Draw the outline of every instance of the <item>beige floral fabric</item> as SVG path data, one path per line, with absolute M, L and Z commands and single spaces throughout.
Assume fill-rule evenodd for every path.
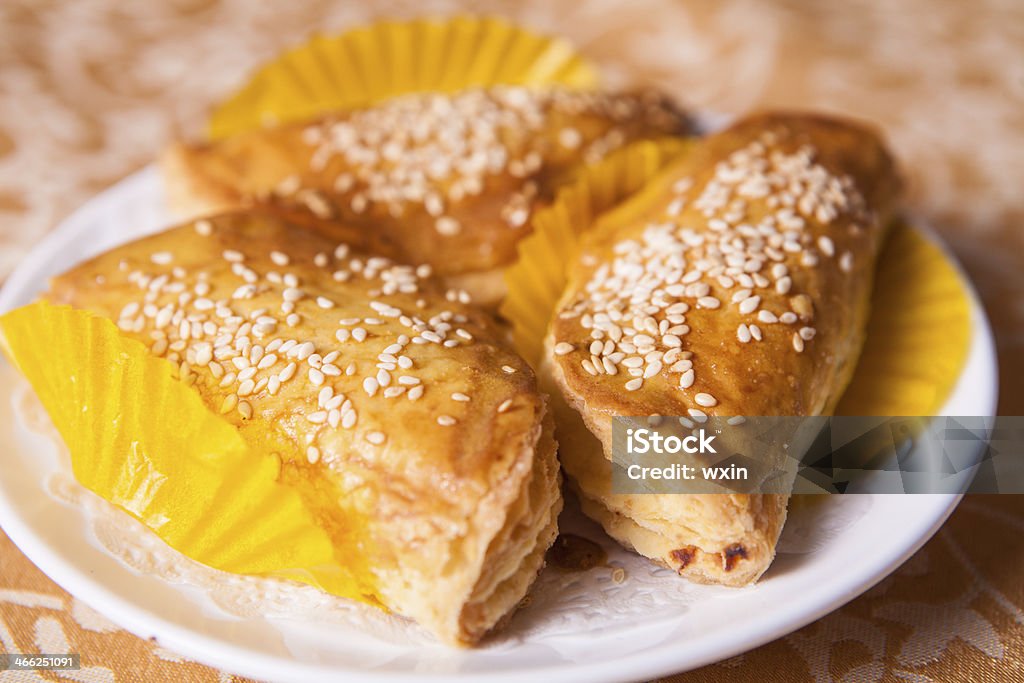
M 263 3 L 246 0 L 168 0 L 164 2 L 120 2 L 116 0 L 5 0 L 0 3 L 0 281 L 38 239 L 89 197 L 150 160 L 174 136 L 197 135 L 211 103 L 227 94 L 253 66 L 316 31 L 331 32 L 378 17 L 444 15 L 468 11 L 509 16 L 536 28 L 565 35 L 602 66 L 612 83 L 658 85 L 694 109 L 738 113 L 758 106 L 814 107 L 866 117 L 884 127 L 905 166 L 912 208 L 945 236 L 977 285 L 997 333 L 1002 381 L 1000 413 L 1024 415 L 1024 298 L 1024 191 L 1024 6 L 1015 0 L 934 0 L 818 2 L 780 1 L 584 0 L 349 2 L 315 0 Z M 778 680 L 1024 681 L 1024 498 L 969 497 L 933 541 L 893 576 L 837 612 L 768 646 L 672 680 Z M 84 667 L 74 681 L 212 681 L 231 679 L 122 632 L 51 583 L 0 533 L 0 648 L 25 652 L 81 651 Z M 57 675 L 0 671 L 0 681 L 62 680 Z
M 135 682 L 214 683 L 241 682 L 246 680 L 193 663 L 179 655 L 128 633 L 58 587 L 25 558 L 0 530 L 0 652 L 18 653 L 81 654 L 81 669 L 62 671 L 0 671 L 0 683 L 34 683 L 45 681 L 96 683 Z

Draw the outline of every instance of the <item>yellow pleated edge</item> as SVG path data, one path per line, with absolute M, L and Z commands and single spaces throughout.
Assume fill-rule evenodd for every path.
M 932 415 L 943 406 L 964 363 L 970 342 L 970 299 L 959 273 L 943 252 L 911 225 L 901 222 L 895 225 L 880 257 L 866 342 L 853 378 L 835 412 L 844 415 L 902 416 Z M 690 141 L 637 142 L 584 169 L 574 183 L 562 189 L 551 206 L 537 212 L 532 222 L 534 232 L 519 243 L 519 261 L 505 271 L 508 293 L 500 312 L 512 324 L 515 347 L 536 368 L 542 357 L 544 338 L 559 299 L 568 283 L 568 267 L 575 261 L 582 235 L 599 221 L 602 229 L 627 224 L 642 213 L 650 200 L 661 196 L 673 179 L 671 167 L 685 156 Z
M 6 354 L 28 380 L 69 449 L 75 478 L 84 486 L 132 514 L 175 549 L 205 565 L 234 573 L 291 578 L 340 596 L 372 602 L 364 585 L 337 559 L 329 535 L 317 525 L 296 491 L 279 483 L 280 458 L 245 441 L 239 430 L 207 407 L 197 392 L 177 379 L 174 365 L 149 353 L 142 343 L 122 335 L 111 321 L 70 307 L 37 302 L 0 316 L 0 341 Z
M 880 256 L 872 299 L 866 338 L 854 376 L 836 409 L 836 415 L 909 416 L 932 415 L 942 407 L 956 382 L 967 356 L 971 335 L 971 299 L 960 273 L 942 250 L 911 224 L 901 221 L 895 225 Z
M 539 87 L 557 85 L 572 88 L 596 88 L 598 81 L 597 71 L 566 40 L 540 35 L 501 19 L 464 16 L 450 19 L 420 19 L 409 21 L 383 21 L 334 36 L 315 36 L 259 68 L 240 90 L 214 109 L 209 124 L 209 135 L 213 140 L 274 123 L 307 120 L 325 112 L 367 106 L 401 94 L 426 91 L 445 92 L 502 84 Z

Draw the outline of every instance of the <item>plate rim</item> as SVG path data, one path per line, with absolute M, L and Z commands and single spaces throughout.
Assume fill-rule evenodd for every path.
M 665 641 L 649 649 L 598 663 L 566 662 L 551 666 L 491 672 L 451 673 L 355 669 L 332 664 L 311 664 L 258 653 L 233 643 L 221 641 L 174 624 L 104 587 L 37 537 L 0 489 L 0 519 L 7 535 L 33 563 L 63 589 L 111 619 L 117 625 L 142 638 L 155 638 L 160 645 L 181 653 L 196 662 L 260 680 L 335 680 L 341 673 L 356 679 L 379 681 L 464 680 L 468 676 L 494 681 L 534 680 L 539 676 L 582 682 L 632 680 L 681 673 L 746 652 L 792 632 L 842 607 L 881 581 L 924 545 L 951 515 L 962 496 L 954 494 L 916 494 L 932 498 L 913 530 L 914 541 L 890 553 L 883 561 L 871 563 L 872 571 L 851 573 L 847 578 L 830 583 L 813 608 L 767 610 L 767 616 L 752 616 L 753 626 L 744 625 L 742 637 L 725 630 L 700 639 L 702 654 L 693 655 L 691 647 L 673 647 L 673 641 Z M 106 188 L 73 212 L 28 252 L 0 289 L 0 314 L 21 303 L 21 298 L 38 281 L 50 254 L 84 229 L 126 196 L 160 182 L 156 168 L 151 164 Z M 950 248 L 921 217 L 914 215 L 913 226 L 944 252 L 963 280 L 971 303 L 971 346 L 951 397 L 965 380 L 977 383 L 980 377 L 968 377 L 969 363 L 979 363 L 990 390 L 985 393 L 984 415 L 994 415 L 998 393 L 997 358 L 990 324 L 975 288 Z M 950 398 L 937 414 L 946 414 Z M 132 233 L 129 239 L 137 239 L 141 233 Z

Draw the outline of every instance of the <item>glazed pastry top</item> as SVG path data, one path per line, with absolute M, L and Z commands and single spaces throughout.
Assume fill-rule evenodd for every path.
M 210 406 L 241 427 L 251 423 L 270 424 L 294 448 L 288 450 L 312 467 L 359 464 L 371 469 L 380 462 L 421 486 L 481 487 L 471 499 L 503 476 L 507 465 L 493 454 L 535 430 L 543 407 L 530 368 L 503 344 L 488 317 L 442 291 L 426 266 L 406 266 L 387 256 L 393 251 L 371 233 L 341 226 L 348 240 L 331 242 L 263 211 L 203 219 L 107 252 L 54 280 L 49 298 L 113 318 L 122 331 L 146 343 L 153 353 L 178 365 L 181 378 L 195 386 Z
M 551 198 L 554 189 L 578 163 L 594 161 L 630 141 L 688 132 L 688 120 L 666 100 L 653 92 L 620 94 L 552 89 L 536 90 L 513 86 L 497 86 L 487 89 L 471 89 L 451 95 L 409 94 L 366 109 L 330 115 L 313 122 L 274 126 L 205 145 L 172 147 L 164 161 L 174 203 L 187 206 L 198 202 L 200 208 L 224 208 L 255 200 L 303 206 L 321 218 L 359 221 L 391 236 L 412 259 L 430 263 L 441 276 L 491 269 L 515 260 L 515 243 L 528 232 L 531 213 L 538 204 Z
M 550 351 L 570 390 L 586 395 L 588 405 L 624 415 L 725 415 L 816 414 L 831 409 L 848 380 L 860 346 L 876 256 L 893 211 L 900 184 L 890 157 L 876 134 L 854 123 L 812 115 L 767 114 L 746 119 L 701 143 L 658 182 L 604 223 L 585 245 L 551 328 Z

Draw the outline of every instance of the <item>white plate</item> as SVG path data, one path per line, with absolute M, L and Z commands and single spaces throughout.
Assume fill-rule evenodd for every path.
M 254 678 L 288 681 L 449 679 L 603 681 L 647 679 L 696 667 L 742 652 L 788 633 L 849 601 L 888 574 L 926 541 L 953 510 L 959 498 L 949 495 L 829 496 L 792 512 L 775 563 L 757 587 L 736 590 L 690 584 L 611 543 L 578 513 L 566 512 L 563 527 L 599 540 L 608 551 L 610 566 L 572 574 L 546 568 L 533 592 L 531 604 L 516 614 L 509 627 L 478 649 L 457 651 L 437 645 L 410 623 L 306 589 L 224 574 L 198 566 L 166 548 L 153 534 L 136 532 L 135 521 L 77 485 L 70 477 L 68 460 L 49 440 L 28 429 L 13 407 L 25 402 L 25 391 L 15 391 L 13 398 L 0 393 L 0 431 L 6 447 L 0 450 L 0 524 L 22 551 L 59 585 L 128 630 L 203 663 Z M 47 278 L 90 256 L 168 225 L 157 173 L 148 168 L 103 193 L 74 214 L 28 256 L 0 293 L 0 312 L 27 303 L 44 288 Z M 975 297 L 970 354 L 943 415 L 992 415 L 996 405 L 996 368 L 990 329 Z M 14 371 L 0 362 L 0 386 L 12 387 Z M 623 567 L 627 577 L 620 585 L 613 581 L 611 567 Z

